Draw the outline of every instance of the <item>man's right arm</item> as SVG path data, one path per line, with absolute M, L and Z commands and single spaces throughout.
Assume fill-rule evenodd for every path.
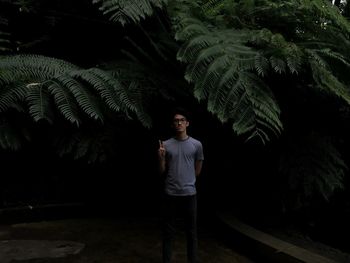
M 158 157 L 159 161 L 159 170 L 162 175 L 165 172 L 166 168 L 166 152 L 162 141 L 159 141 Z
M 165 158 L 159 158 L 159 168 L 160 174 L 163 174 L 165 172 L 166 168 L 166 163 Z

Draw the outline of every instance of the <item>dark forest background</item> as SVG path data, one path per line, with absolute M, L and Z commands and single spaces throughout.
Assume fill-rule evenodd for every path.
M 146 0 L 132 1 L 120 0 L 38 1 L 24 0 L 12 1 L 0 0 L 0 146 L 1 164 L 0 207 L 7 208 L 78 202 L 99 211 L 157 214 L 163 182 L 158 174 L 157 159 L 158 140 L 171 136 L 169 113 L 174 106 L 185 106 L 192 114 L 188 133 L 203 142 L 205 157 L 203 172 L 197 183 L 201 214 L 207 218 L 222 210 L 232 212 L 249 222 L 259 225 L 296 224 L 307 233 L 346 251 L 350 251 L 347 240 L 350 233 L 349 151 L 350 91 L 349 87 L 350 43 L 349 5 L 344 1 L 196 0 Z

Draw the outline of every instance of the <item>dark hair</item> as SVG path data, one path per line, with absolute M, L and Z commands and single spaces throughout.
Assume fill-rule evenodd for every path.
M 182 107 L 178 107 L 174 108 L 171 112 L 171 118 L 172 118 L 177 114 L 183 115 L 187 120 L 190 120 L 190 116 L 189 112 L 184 108 Z

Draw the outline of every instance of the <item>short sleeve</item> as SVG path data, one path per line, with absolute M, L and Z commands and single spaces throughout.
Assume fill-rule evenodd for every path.
M 196 161 L 200 160 L 204 160 L 203 146 L 202 145 L 199 141 L 198 144 L 196 146 L 197 149 L 196 154 Z

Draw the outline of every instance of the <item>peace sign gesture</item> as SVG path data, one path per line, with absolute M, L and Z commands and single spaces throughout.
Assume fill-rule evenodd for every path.
M 164 147 L 163 142 L 160 140 L 159 139 L 159 144 L 158 155 L 160 159 L 164 159 L 165 157 L 166 151 Z

